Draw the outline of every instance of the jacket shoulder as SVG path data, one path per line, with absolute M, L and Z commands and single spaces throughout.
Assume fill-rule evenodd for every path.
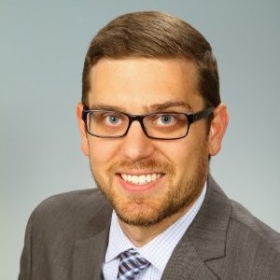
M 253 215 L 244 207 L 240 204 L 230 199 L 222 192 L 220 188 L 214 180 L 210 177 L 209 192 L 207 203 L 207 207 L 204 214 L 209 222 L 209 215 L 215 223 L 215 227 L 216 239 L 220 240 L 216 245 L 216 247 L 223 244 L 220 257 L 210 259 L 206 262 L 220 279 L 266 279 L 273 280 L 279 279 L 280 271 L 280 234 L 261 221 Z M 221 229 L 224 234 L 217 235 L 217 229 Z M 212 231 L 212 237 L 214 236 Z
M 260 241 L 266 243 L 267 245 L 272 247 L 272 249 L 278 251 L 280 255 L 280 234 L 276 231 L 260 220 L 254 216 L 242 205 L 235 201 L 231 200 L 232 208 L 231 223 L 233 223 L 242 230 L 247 232 L 254 236 L 259 237 Z
M 93 225 L 91 221 L 96 220 L 103 219 L 103 222 L 109 222 L 112 210 L 110 205 L 102 193 L 96 189 L 91 189 L 87 190 L 81 190 L 73 191 L 52 196 L 41 202 L 35 209 L 31 215 L 29 223 L 31 223 L 34 230 L 44 231 L 45 235 L 49 230 L 52 235 L 55 231 L 60 232 L 64 232 L 68 231 L 77 237 L 79 234 L 81 238 L 86 229 L 94 227 L 97 231 L 99 227 L 98 223 Z
M 53 196 L 46 199 L 35 208 L 31 215 L 27 225 L 24 246 L 21 257 L 20 272 L 19 279 L 71 279 L 72 266 L 76 243 L 79 240 L 85 240 L 93 238 L 102 232 L 107 232 L 110 224 L 112 209 L 106 199 L 99 190 L 79 190 Z
M 39 213 L 47 211 L 54 212 L 60 212 L 65 210 L 69 211 L 70 210 L 75 210 L 79 208 L 85 208 L 90 207 L 92 211 L 95 207 L 97 209 L 101 206 L 108 203 L 103 194 L 97 189 L 86 189 L 84 190 L 77 190 L 60 194 L 54 195 L 44 200 L 35 208 L 34 213 Z

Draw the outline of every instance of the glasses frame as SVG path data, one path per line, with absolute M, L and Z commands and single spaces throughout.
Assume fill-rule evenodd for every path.
M 195 113 L 191 113 L 169 112 L 157 112 L 149 113 L 141 115 L 135 115 L 126 113 L 119 111 L 115 111 L 95 109 L 88 109 L 85 105 L 82 112 L 82 120 L 84 121 L 87 133 L 93 136 L 101 138 L 121 138 L 127 135 L 132 123 L 135 121 L 139 122 L 144 133 L 147 137 L 151 139 L 162 140 L 172 140 L 181 139 L 187 136 L 190 128 L 191 124 L 201 119 L 209 117 L 213 112 L 214 111 L 214 107 L 209 107 L 205 109 Z M 182 136 L 173 138 L 164 138 L 154 137 L 149 135 L 143 121 L 145 117 L 149 116 L 154 114 L 180 114 L 185 115 L 187 120 L 188 126 L 186 133 Z M 129 120 L 128 125 L 126 130 L 122 135 L 116 136 L 103 136 L 97 135 L 89 131 L 87 121 L 87 115 L 91 112 L 103 112 L 101 111 L 113 112 L 125 115 L 128 119 Z

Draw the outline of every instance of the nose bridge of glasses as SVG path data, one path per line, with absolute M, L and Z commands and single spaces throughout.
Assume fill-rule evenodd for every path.
M 129 121 L 126 133 L 128 133 L 128 130 L 129 132 L 131 126 L 134 121 L 138 121 L 145 135 L 148 136 L 147 133 L 144 123 L 144 117 L 147 115 L 131 115 L 127 114 L 127 116 L 129 120 Z

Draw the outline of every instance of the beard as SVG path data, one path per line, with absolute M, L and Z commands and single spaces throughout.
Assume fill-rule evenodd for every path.
M 155 225 L 172 216 L 181 212 L 183 213 L 190 208 L 200 195 L 206 180 L 208 172 L 209 162 L 206 143 L 202 143 L 199 150 L 194 151 L 196 156 L 192 163 L 192 168 L 186 167 L 186 174 L 178 182 L 174 183 L 175 175 L 175 169 L 172 163 L 168 162 L 162 162 L 154 160 L 143 160 L 135 162 L 124 161 L 113 165 L 109 170 L 109 174 L 114 174 L 120 168 L 126 170 L 139 170 L 143 169 L 155 172 L 163 171 L 167 175 L 169 179 L 162 193 L 154 195 L 144 194 L 127 194 L 121 193 L 113 186 L 113 175 L 109 179 L 107 184 L 101 184 L 95 175 L 93 166 L 90 167 L 97 186 L 103 193 L 112 206 L 120 220 L 129 225 L 144 227 Z

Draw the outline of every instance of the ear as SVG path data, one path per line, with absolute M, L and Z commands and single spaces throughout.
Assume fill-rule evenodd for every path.
M 81 146 L 83 153 L 87 156 L 89 156 L 89 146 L 87 134 L 84 121 L 83 121 L 82 117 L 83 105 L 82 103 L 78 103 L 76 107 L 76 116 L 78 124 L 80 134 L 81 138 Z
M 228 116 L 227 108 L 224 104 L 220 104 L 214 109 L 213 116 L 213 120 L 212 118 L 209 134 L 208 149 L 209 155 L 213 156 L 217 154 L 220 151 L 221 147 L 222 140 L 227 128 L 228 122 L 229 117 Z

